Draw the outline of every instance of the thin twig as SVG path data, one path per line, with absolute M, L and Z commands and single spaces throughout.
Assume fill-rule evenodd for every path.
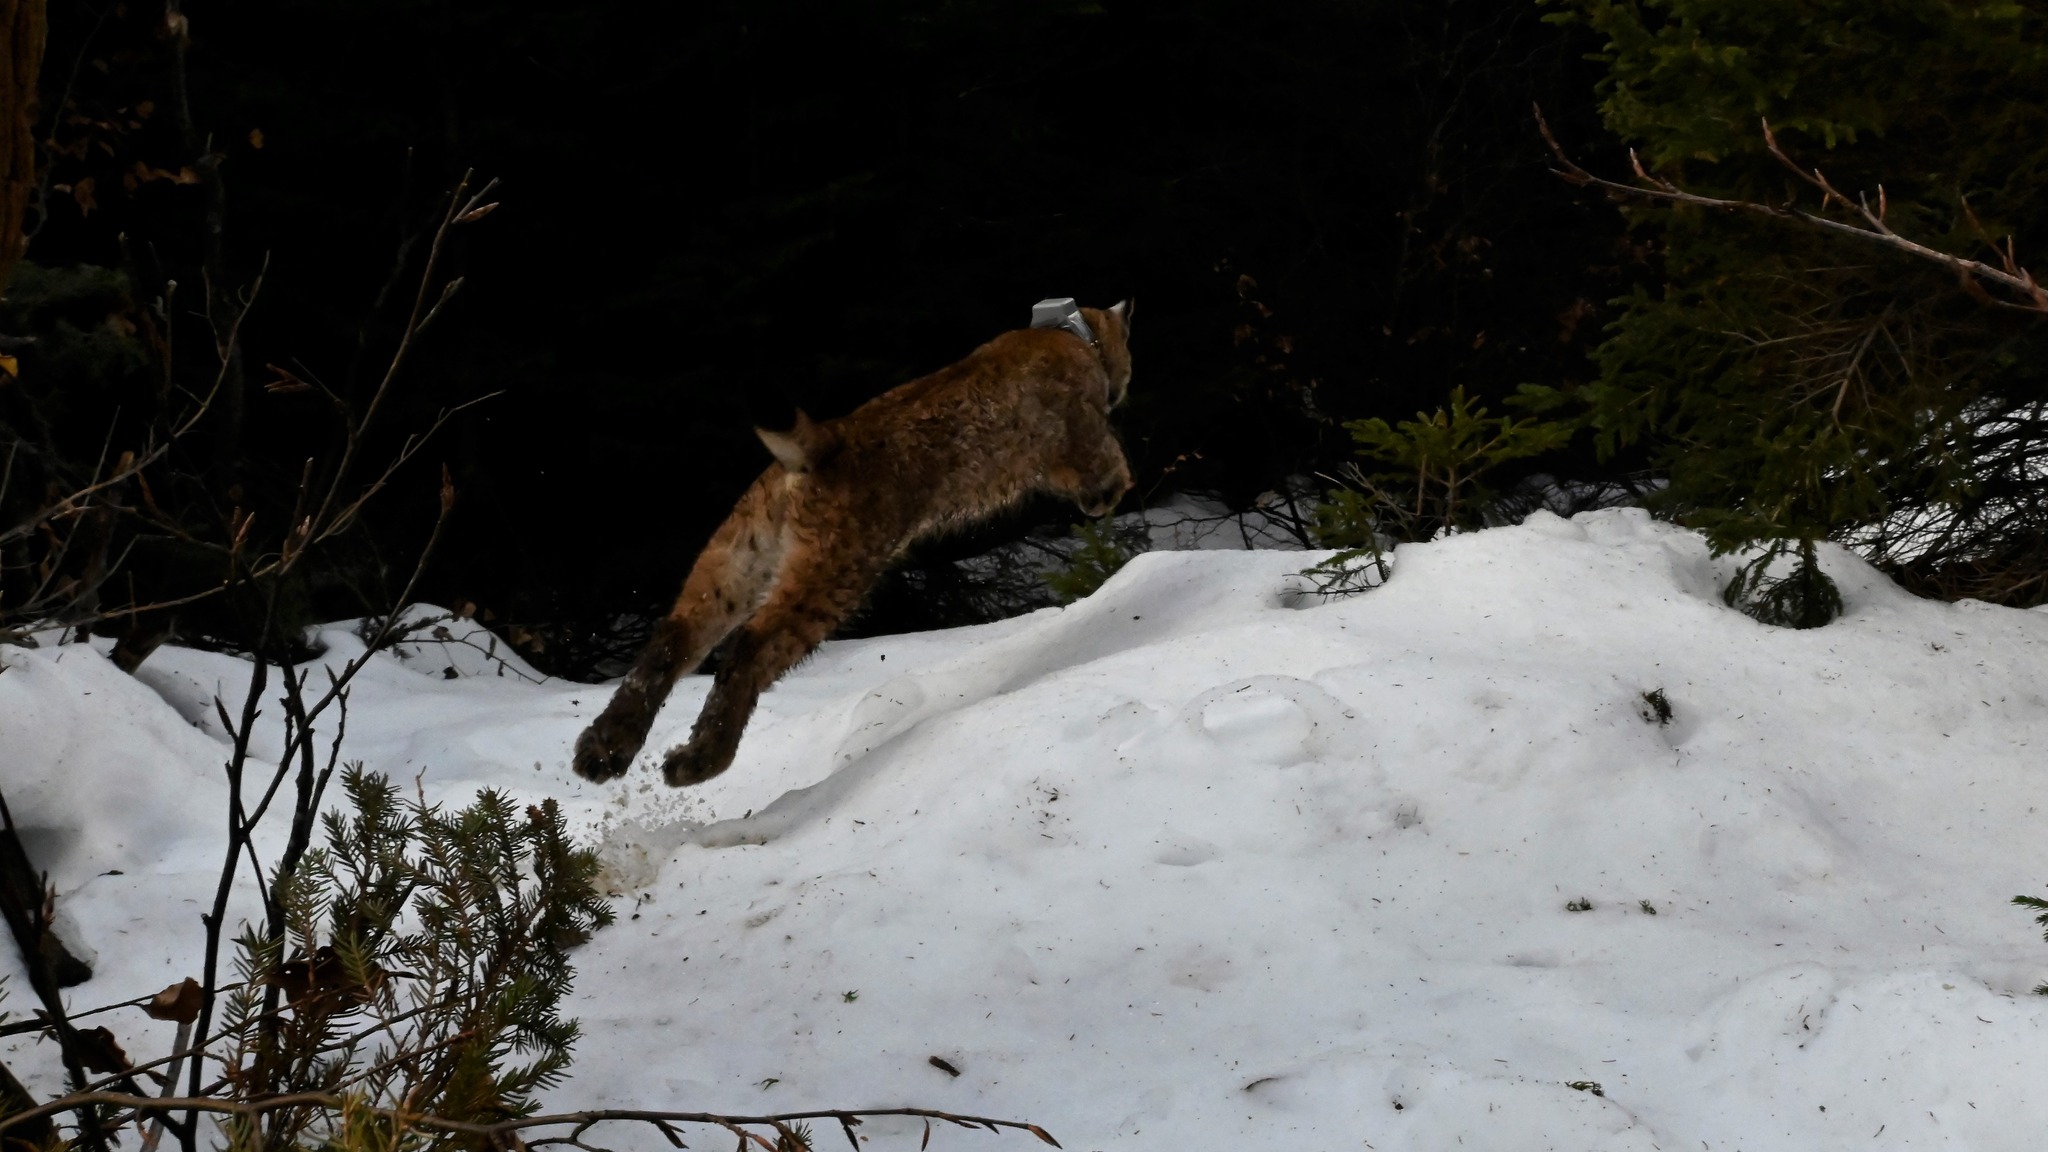
M 332 525 L 335 521 L 329 518 L 367 432 L 372 425 L 412 347 L 428 314 L 426 301 L 449 235 L 458 224 L 479 218 L 486 207 L 485 198 L 498 186 L 495 178 L 465 199 L 473 173 L 466 173 L 450 195 L 441 221 L 434 234 L 409 317 L 387 367 L 359 419 L 350 422 L 336 473 L 312 521 L 317 525 Z
M 646 1123 L 657 1127 L 677 1123 L 714 1125 L 742 1135 L 748 1126 L 784 1129 L 787 1124 L 812 1120 L 832 1120 L 850 1126 L 875 1117 L 913 1117 L 950 1123 L 963 1127 L 1027 1132 L 1057 1148 L 1060 1144 L 1038 1124 L 911 1107 L 819 1110 L 762 1115 L 735 1115 L 705 1112 L 627 1109 L 598 1109 L 520 1117 L 485 1123 L 367 1105 L 339 1094 L 320 1092 L 287 1093 L 255 1100 L 231 1100 L 208 1096 L 165 1098 L 115 1092 L 89 1092 L 69 1095 L 0 1119 L 0 1133 L 39 1118 L 65 1111 L 104 1105 L 145 1113 L 176 1110 L 248 1118 L 289 1108 L 349 1109 L 432 1131 L 468 1134 L 493 1140 L 509 1138 L 532 1129 L 558 1127 L 586 1128 L 597 1123 L 615 1121 Z
M 1958 274 L 1967 292 L 1984 302 L 1998 307 L 2034 313 L 2048 313 L 2048 294 L 2024 267 L 2016 264 L 2010 244 L 2001 252 L 2006 269 L 1946 253 L 1897 235 L 1884 221 L 1884 198 L 1880 187 L 1880 208 L 1874 212 L 1862 197 L 1853 200 L 1835 189 L 1818 169 L 1801 168 L 1781 150 L 1767 121 L 1761 122 L 1767 149 L 1775 159 L 1805 182 L 1823 192 L 1823 210 L 1830 201 L 1838 201 L 1860 218 L 1862 224 L 1847 223 L 1790 206 L 1774 206 L 1751 201 L 1711 197 L 1689 192 L 1648 172 L 1632 149 L 1630 153 L 1632 169 L 1642 184 L 1626 184 L 1595 176 L 1572 161 L 1551 133 L 1538 105 L 1534 112 L 1539 130 L 1561 167 L 1556 174 L 1574 185 L 1596 187 L 1619 196 L 1748 213 L 1778 219 L 1797 221 L 1835 234 L 1854 237 L 1945 266 Z M 1983 293 L 1976 280 L 1987 280 L 2022 297 L 2020 302 L 1995 299 Z
M 212 387 L 170 431 L 166 439 L 136 456 L 125 466 L 60 498 L 16 525 L 0 532 L 0 545 L 16 542 L 33 534 L 40 525 L 52 519 L 75 514 L 96 495 L 141 474 L 144 470 L 164 458 L 178 441 L 191 432 L 204 417 L 220 393 L 227 373 L 224 367 L 215 377 Z M 238 341 L 242 324 L 262 285 L 269 264 L 267 256 L 262 270 L 256 277 L 245 304 L 231 323 L 228 340 Z

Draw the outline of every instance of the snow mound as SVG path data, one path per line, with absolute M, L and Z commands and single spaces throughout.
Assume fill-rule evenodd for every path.
M 143 683 L 128 676 L 88 645 L 39 649 L 0 648 L 0 783 L 27 852 L 60 891 L 74 891 L 105 870 L 182 872 L 218 863 L 226 787 L 212 785 L 223 757 L 221 747 L 193 729 Z
M 579 956 L 583 1051 L 558 1104 L 758 1110 L 906 1102 L 1035 1120 L 1076 1148 L 1665 1149 L 2018 1148 L 2048 1124 L 2035 1073 L 2048 1049 L 2048 1003 L 2026 992 L 2048 974 L 2048 950 L 2009 896 L 2047 890 L 2048 614 L 1913 600 L 1845 551 L 1822 555 L 1847 604 L 1838 622 L 1806 633 L 1761 626 L 1719 601 L 1731 568 L 1691 533 L 1611 509 L 1402 547 L 1384 588 L 1303 609 L 1290 607 L 1290 579 L 1315 553 L 1147 553 L 1084 602 L 981 628 L 831 644 L 767 694 L 731 772 L 695 790 L 660 787 L 647 756 L 622 785 L 589 786 L 567 773 L 568 747 L 609 689 L 501 675 L 446 649 L 372 659 L 350 701 L 348 755 L 451 801 L 483 785 L 558 798 L 610 861 L 624 914 Z M 166 649 L 132 682 L 80 648 L 7 654 L 0 703 L 9 803 L 68 845 L 59 877 L 104 959 L 81 1004 L 148 992 L 190 967 L 195 935 L 184 900 L 208 892 L 221 746 L 209 699 L 248 673 L 229 657 Z M 680 740 L 704 696 L 701 676 L 678 687 L 650 747 Z M 100 798 L 164 795 L 139 817 Z M 341 627 L 324 633 L 334 660 L 358 643 Z M 169 1042 L 129 1022 L 129 1051 Z M 917 1133 L 871 1124 L 876 1147 Z

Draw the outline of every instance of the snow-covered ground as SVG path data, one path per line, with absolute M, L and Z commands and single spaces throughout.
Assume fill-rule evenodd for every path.
M 457 803 L 484 785 L 558 798 L 612 861 L 622 918 L 580 952 L 578 1071 L 552 1102 L 753 1111 L 909 1103 L 1040 1122 L 1072 1149 L 1775 1150 L 2034 1147 L 2048 1129 L 2048 1001 L 2027 991 L 2048 976 L 2048 945 L 2009 896 L 2048 889 L 2048 614 L 1913 600 L 1843 552 L 1824 557 L 1848 604 L 1843 619 L 1810 633 L 1764 627 L 1720 604 L 1727 571 L 1693 535 L 1618 509 L 1401 547 L 1389 584 L 1328 604 L 1291 594 L 1304 553 L 1148 553 L 1085 602 L 982 628 L 832 644 L 767 695 L 731 772 L 695 791 L 660 788 L 645 763 L 622 786 L 589 786 L 567 773 L 567 748 L 606 690 L 528 678 L 471 646 L 428 643 L 371 662 L 352 697 L 346 755 Z M 235 699 L 247 666 L 229 657 L 169 648 L 129 680 L 89 649 L 0 649 L 0 782 L 100 966 L 70 998 L 82 1007 L 150 992 L 196 969 L 199 906 L 210 894 L 223 803 L 214 693 Z M 657 747 L 684 732 L 706 690 L 701 676 L 680 686 L 654 732 Z M 0 1058 L 52 1089 L 52 1054 L 21 1037 L 0 1041 Z M 170 1026 L 121 1015 L 112 1022 L 131 1054 L 165 1050 Z M 937 1147 L 1035 1146 L 1028 1136 L 939 1131 Z M 915 1147 L 915 1129 L 870 1124 L 873 1147 Z M 620 1130 L 606 1144 L 640 1147 L 649 1134 Z M 336 629 L 329 659 L 360 649 Z

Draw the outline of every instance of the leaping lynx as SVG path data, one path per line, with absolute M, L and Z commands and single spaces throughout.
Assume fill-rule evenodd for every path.
M 1132 482 L 1108 415 L 1124 398 L 1131 374 L 1128 300 L 1104 311 L 1049 300 L 1037 312 L 1036 327 L 1003 333 L 956 364 L 888 391 L 840 419 L 813 423 L 800 412 L 790 432 L 756 431 L 776 459 L 752 485 L 694 563 L 678 599 L 605 709 L 576 742 L 574 770 L 592 781 L 615 778 L 629 769 L 672 686 L 737 629 L 688 741 L 665 754 L 662 769 L 668 784 L 682 786 L 707 780 L 728 768 L 761 692 L 812 650 L 861 603 L 874 582 L 917 540 L 980 520 L 1043 492 L 1071 499 L 1090 517 L 1112 510 Z

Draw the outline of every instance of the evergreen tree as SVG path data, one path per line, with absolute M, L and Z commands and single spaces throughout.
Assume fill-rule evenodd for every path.
M 1818 601 L 1771 614 L 1811 624 L 1833 591 L 1812 561 L 1814 540 L 1845 541 L 1921 591 L 2031 605 L 2047 597 L 2048 513 L 2040 462 L 2048 453 L 2048 365 L 2040 313 L 2000 305 L 1935 263 L 1793 222 L 1695 208 L 1631 205 L 1636 232 L 1662 256 L 1666 287 L 1628 297 L 1597 354 L 1600 377 L 1577 394 L 1604 451 L 1645 444 L 1669 478 L 1662 509 L 1704 530 L 1719 551 L 1766 544 L 1737 599 L 1768 586 L 1778 601 L 1811 591 Z M 1693 192 L 1846 216 L 1768 152 L 1766 119 L 1786 154 L 1852 197 L 1860 191 L 1898 234 L 1941 251 L 1998 262 L 1991 245 L 2016 236 L 2020 263 L 2048 237 L 2048 15 L 2038 7 L 1995 0 L 1769 0 L 1561 0 L 1557 21 L 1584 23 L 1605 41 L 1600 108 L 1610 129 L 1636 147 L 1651 173 Z M 1781 555 L 1797 563 L 1789 584 L 1763 573 Z

